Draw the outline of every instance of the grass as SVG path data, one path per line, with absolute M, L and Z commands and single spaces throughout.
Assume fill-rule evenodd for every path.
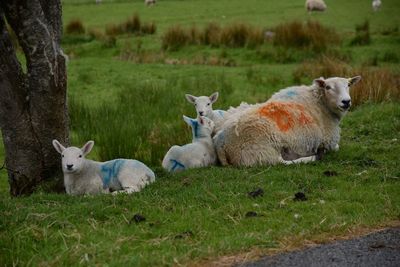
M 348 227 L 355 225 L 359 227 L 378 224 L 399 218 L 400 212 L 398 188 L 399 170 L 396 166 L 399 160 L 400 142 L 393 140 L 400 129 L 400 111 L 395 104 L 364 105 L 351 113 L 344 123 L 341 151 L 331 154 L 321 162 L 309 165 L 241 169 L 216 167 L 190 171 L 173 176 L 158 171 L 159 180 L 138 194 L 127 196 L 69 197 L 65 195 L 36 194 L 28 198 L 1 201 L 1 230 L 9 232 L 1 236 L 2 250 L 2 262 L 25 264 L 29 262 L 35 265 L 68 265 L 80 263 L 94 265 L 104 263 L 112 265 L 128 264 L 146 266 L 178 264 L 187 264 L 193 259 L 215 256 L 256 247 L 260 249 L 282 248 L 279 243 L 284 237 L 293 235 L 308 238 L 319 233 L 343 234 Z M 259 187 L 266 191 L 263 197 L 252 199 L 246 193 Z M 309 200 L 295 203 L 292 199 L 298 190 L 304 192 Z M 140 223 L 129 222 L 135 213 L 141 213 L 147 220 Z M 327 170 L 337 171 L 338 176 L 326 177 L 321 173 Z M 246 218 L 245 214 L 250 211 L 256 212 L 258 217 Z M 294 214 L 301 216 L 295 220 Z
M 302 3 L 285 0 L 275 2 L 250 0 L 244 5 L 241 0 L 161 1 L 150 9 L 140 1 L 104 1 L 99 6 L 90 1 L 63 0 L 64 25 L 76 18 L 85 26 L 86 35 L 64 35 L 62 47 L 70 59 L 68 65 L 68 92 L 71 121 L 71 143 L 80 146 L 89 139 L 94 139 L 96 143 L 90 159 L 103 160 L 119 157 L 135 158 L 144 162 L 156 171 L 158 181 L 135 195 L 73 197 L 40 191 L 28 197 L 10 199 L 5 171 L 0 169 L 0 262 L 4 265 L 48 265 L 52 266 L 89 265 L 132 265 L 143 266 L 208 264 L 210 260 L 256 250 L 263 252 L 284 250 L 304 240 L 343 235 L 355 228 L 370 228 L 400 220 L 399 163 L 400 159 L 399 46 L 400 5 L 394 0 L 387 0 L 379 12 L 373 13 L 369 2 L 337 0 L 327 1 L 328 11 L 323 14 L 307 14 Z M 160 169 L 160 161 L 170 145 L 190 142 L 190 130 L 183 122 L 182 115 L 195 116 L 194 107 L 184 99 L 184 94 L 208 95 L 215 91 L 221 92 L 215 108 L 225 109 L 245 101 L 252 103 L 265 101 L 278 89 L 301 83 L 310 84 L 315 77 L 361 74 L 364 78 L 353 93 L 354 107 L 343 121 L 340 152 L 328 154 L 323 160 L 309 165 L 244 168 L 211 167 L 170 175 Z M 340 36 L 340 45 L 327 41 L 324 48 L 316 52 L 311 49 L 274 44 L 273 39 L 256 42 L 260 32 L 256 32 L 254 44 L 244 39 L 249 29 L 272 29 L 295 20 L 304 26 L 311 21 L 317 25 L 327 26 Z M 189 42 L 178 49 L 162 49 L 162 38 L 168 30 L 179 24 L 189 38 Z M 106 25 L 120 25 L 138 29 L 133 14 L 140 16 L 140 27 L 151 34 L 105 34 Z M 356 26 L 368 21 L 369 44 L 351 45 L 352 40 L 357 37 Z M 265 190 L 263 197 L 251 198 L 246 194 L 258 188 Z M 306 194 L 308 201 L 293 201 L 294 194 L 301 191 Z M 147 219 L 137 224 L 131 219 L 139 213 Z M 324 171 L 335 171 L 339 175 L 326 177 Z M 0 144 L 0 164 L 4 159 L 4 149 Z M 225 29 L 233 29 L 225 32 L 223 46 L 220 33 Z M 256 212 L 256 217 L 246 217 L 247 212 Z

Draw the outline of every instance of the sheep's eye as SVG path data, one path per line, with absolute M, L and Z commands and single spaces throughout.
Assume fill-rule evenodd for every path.
M 211 104 L 209 103 L 206 105 L 209 106 Z
M 197 106 L 197 104 L 194 105 Z
M 64 157 L 64 155 L 61 156 Z
M 79 158 L 82 158 L 82 155 L 79 155 Z
M 332 89 L 332 87 L 328 85 L 326 87 L 327 91 L 328 90 Z

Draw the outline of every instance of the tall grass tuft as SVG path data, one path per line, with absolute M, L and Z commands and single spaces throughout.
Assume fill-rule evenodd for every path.
M 233 91 L 231 85 L 223 75 L 214 76 L 177 79 L 170 79 L 165 81 L 143 82 L 135 84 L 122 82 L 121 87 L 126 88 L 118 93 L 118 101 L 111 103 L 107 102 L 95 107 L 84 104 L 73 98 L 69 100 L 69 106 L 71 121 L 71 128 L 75 137 L 74 143 L 83 143 L 88 140 L 95 140 L 97 154 L 102 161 L 120 157 L 135 158 L 153 166 L 159 166 L 163 157 L 171 145 L 178 144 L 184 144 L 191 141 L 191 132 L 183 121 L 182 114 L 195 118 L 195 111 L 192 105 L 188 104 L 184 97 L 188 87 L 193 94 L 210 95 L 214 89 L 225 95 L 230 95 Z M 217 105 L 228 106 L 225 100 L 220 98 Z
M 320 24 L 319 22 L 310 20 L 305 23 L 299 21 L 295 21 L 284 23 L 279 25 L 275 28 L 274 45 L 281 46 L 289 48 L 290 47 L 302 49 L 309 49 L 315 52 L 319 52 L 324 51 L 331 45 L 339 44 L 340 40 L 339 36 L 336 31 L 332 28 L 326 27 Z
M 205 26 L 202 30 L 194 26 L 187 28 L 183 28 L 180 26 L 173 26 L 168 29 L 162 37 L 164 49 L 177 50 L 187 45 L 195 45 L 200 44 L 213 47 L 218 47 L 222 46 L 235 48 L 240 47 L 246 47 L 253 48 L 264 43 L 264 34 L 262 29 L 243 23 L 235 23 L 222 27 L 218 23 L 212 22 Z
M 367 102 L 400 101 L 400 74 L 384 68 L 376 68 L 360 67 L 354 68 L 346 63 L 334 58 L 323 56 L 322 57 L 305 62 L 296 69 L 293 74 L 294 79 L 296 83 L 306 82 L 304 78 L 307 78 L 308 83 L 313 79 L 320 77 L 333 77 L 337 76 L 346 77 L 351 77 L 357 75 L 362 75 L 362 80 L 356 85 L 351 90 L 352 101 L 354 106 Z
M 142 24 L 139 16 L 137 15 L 139 14 L 133 14 L 135 15 L 129 18 L 122 24 L 123 26 L 124 32 L 129 33 L 140 33 Z
M 367 19 L 363 24 L 359 25 L 356 25 L 356 33 L 354 38 L 352 39 L 350 44 L 353 45 L 367 45 L 371 43 L 370 30 L 369 22 Z
M 156 31 L 156 26 L 154 22 L 149 23 L 147 22 L 142 22 L 138 14 L 134 14 L 134 15 L 130 17 L 124 22 L 117 24 L 110 24 L 106 25 L 105 33 L 109 36 L 114 36 L 124 34 L 128 34 L 128 33 L 137 35 L 148 34 L 154 34 Z
M 180 25 L 176 25 L 176 26 L 171 27 L 166 30 L 162 37 L 162 48 L 165 50 L 170 50 L 175 51 L 185 46 L 189 42 L 190 38 L 190 37 L 186 31 Z
M 80 35 L 85 34 L 85 29 L 81 20 L 77 19 L 74 19 L 69 22 L 66 27 L 66 34 L 73 34 Z

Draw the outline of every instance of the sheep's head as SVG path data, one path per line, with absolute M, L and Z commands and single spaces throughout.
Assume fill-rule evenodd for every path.
M 213 131 L 214 127 L 214 122 L 210 119 L 206 117 L 200 115 L 197 119 L 193 119 L 183 115 L 183 118 L 186 123 L 192 128 L 193 139 L 204 137 L 210 137 Z
M 218 92 L 214 92 L 211 96 L 200 96 L 198 97 L 188 94 L 185 95 L 186 99 L 191 103 L 195 105 L 197 116 L 202 116 L 211 117 L 213 111 L 212 104 L 216 102 L 218 98 Z
M 56 150 L 56 151 L 60 153 L 62 157 L 62 168 L 64 173 L 75 173 L 80 172 L 83 167 L 84 160 L 86 155 L 92 150 L 94 143 L 93 141 L 88 141 L 82 148 L 74 147 L 70 147 L 66 148 L 62 145 L 56 140 L 53 140 L 53 145 Z
M 335 77 L 326 79 L 322 78 L 323 77 L 314 80 L 314 84 L 321 90 L 323 90 L 323 95 L 327 104 L 329 109 L 334 113 L 341 117 L 346 114 L 346 112 L 350 109 L 351 105 L 351 99 L 349 91 L 351 86 L 357 83 L 361 80 L 361 76 L 356 76 L 351 78 L 347 78 Z

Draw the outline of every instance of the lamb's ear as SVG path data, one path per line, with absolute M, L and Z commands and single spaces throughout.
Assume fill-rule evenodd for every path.
M 356 77 L 349 78 L 348 81 L 348 85 L 351 86 L 355 85 L 357 83 L 361 80 L 361 76 L 354 76 Z
M 94 141 L 88 141 L 81 149 L 82 153 L 83 151 L 84 156 L 85 156 L 90 153 L 90 152 L 92 149 L 94 145 Z
M 190 126 L 192 126 L 192 122 L 191 124 L 192 119 L 184 115 L 183 114 L 183 118 L 186 123 Z
M 219 94 L 220 93 L 216 92 L 212 94 L 209 98 L 211 102 L 212 103 L 216 102 L 218 98 Z
M 65 148 L 61 143 L 54 139 L 52 142 L 53 145 L 55 149 L 58 153 L 62 154 L 62 153 L 65 149 Z
M 191 103 L 193 103 L 194 104 L 197 98 L 197 97 L 194 96 L 189 94 L 185 94 L 186 99 Z
M 320 88 L 324 88 L 326 87 L 326 83 L 323 77 L 321 77 L 319 78 L 314 80 L 313 83 L 319 87 Z

